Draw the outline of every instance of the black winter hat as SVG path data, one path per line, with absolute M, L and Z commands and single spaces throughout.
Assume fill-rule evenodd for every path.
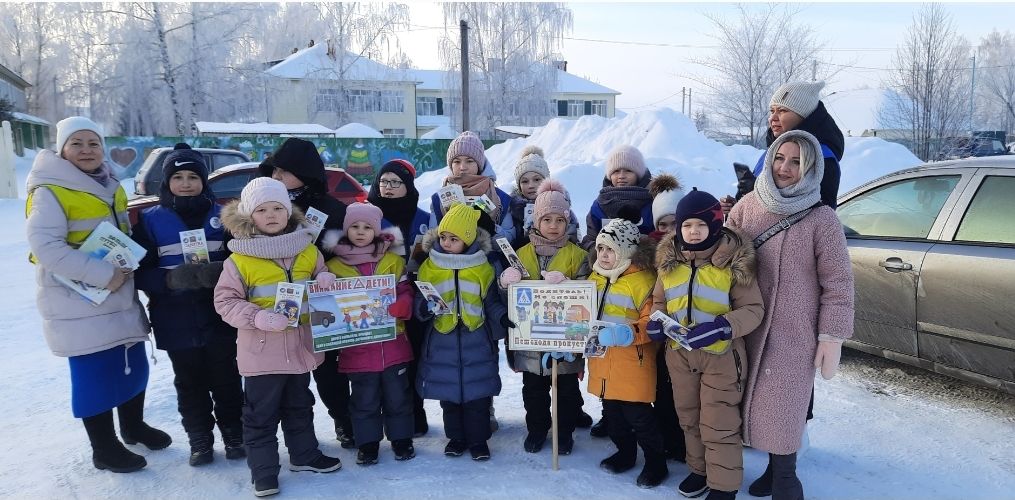
M 293 174 L 302 182 L 315 192 L 322 193 L 326 191 L 326 181 L 324 164 L 313 142 L 297 138 L 288 138 L 270 158 L 262 162 L 259 166 L 259 173 L 266 178 L 271 176 L 275 167 L 285 170 Z
M 209 173 L 202 154 L 193 150 L 187 143 L 177 143 L 174 148 L 165 158 L 163 164 L 163 184 L 167 187 L 170 178 L 179 171 L 184 170 L 194 171 L 201 178 L 203 186 L 207 187 L 207 182 Z
M 698 251 L 707 249 L 714 245 L 721 237 L 724 218 L 719 201 L 713 195 L 699 190 L 695 187 L 678 202 L 675 213 L 676 237 L 682 248 L 693 251 Z M 700 243 L 690 244 L 684 241 L 680 229 L 684 221 L 693 218 L 700 219 L 708 225 L 709 229 L 708 237 Z

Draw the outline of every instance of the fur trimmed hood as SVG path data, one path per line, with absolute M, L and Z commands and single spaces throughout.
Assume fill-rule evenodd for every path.
M 252 218 L 248 216 L 244 216 L 238 213 L 237 208 L 239 200 L 232 200 L 222 208 L 220 218 L 224 227 L 234 238 L 241 239 L 248 239 L 259 234 L 256 230 Z M 306 221 L 303 213 L 297 206 L 293 205 L 285 232 L 288 233 L 295 230 Z
M 435 227 L 428 230 L 421 238 L 421 247 L 424 252 L 428 254 L 433 247 L 439 240 L 439 228 Z M 479 249 L 487 256 L 493 249 L 492 242 L 492 238 L 489 232 L 481 228 L 477 228 L 477 235 L 475 243 L 479 243 Z
M 405 251 L 405 246 L 403 233 L 398 226 L 392 225 L 380 231 L 379 236 L 383 240 L 392 242 L 388 250 L 404 257 Z M 320 240 L 320 247 L 325 250 L 333 254 L 337 253 L 335 248 L 339 241 L 345 236 L 345 232 L 340 229 L 330 229 L 324 232 Z
M 635 267 L 639 269 L 654 269 L 656 249 L 656 242 L 646 235 L 642 235 L 631 259 L 631 267 Z M 588 256 L 588 261 L 590 270 L 597 260 L 597 250 L 595 244 L 589 249 Z
M 728 227 L 724 227 L 722 236 L 717 244 L 711 249 L 696 253 L 707 259 L 714 265 L 721 268 L 730 268 L 736 283 L 747 285 L 752 283 L 756 275 L 756 261 L 755 250 L 751 240 L 738 230 Z M 655 258 L 655 266 L 661 274 L 672 271 L 677 265 L 687 263 L 688 259 L 680 248 L 675 235 L 675 231 L 671 230 L 664 234 L 656 249 Z

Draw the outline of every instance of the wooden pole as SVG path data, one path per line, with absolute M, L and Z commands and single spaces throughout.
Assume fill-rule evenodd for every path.
M 554 471 L 559 470 L 559 457 L 558 453 L 559 449 L 558 428 L 558 391 L 557 387 L 558 365 L 558 360 L 554 358 L 552 362 L 551 385 L 551 410 L 552 424 L 551 428 L 552 450 L 552 467 Z
M 461 102 L 462 114 L 462 132 L 469 130 L 470 125 L 469 94 L 469 58 L 468 35 L 468 23 L 464 20 L 460 20 L 461 63 L 461 76 L 462 80 L 461 84 L 462 90 Z

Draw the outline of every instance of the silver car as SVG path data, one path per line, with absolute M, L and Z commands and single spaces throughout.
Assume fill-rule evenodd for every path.
M 845 229 L 856 285 L 855 335 L 849 347 L 1015 394 L 1015 156 L 1002 156 L 930 163 L 884 176 L 840 196 L 837 213 Z

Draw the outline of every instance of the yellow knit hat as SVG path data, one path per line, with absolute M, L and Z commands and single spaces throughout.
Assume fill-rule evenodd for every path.
M 480 216 L 480 211 L 459 202 L 451 207 L 441 220 L 438 227 L 438 234 L 441 232 L 448 232 L 455 235 L 466 243 L 466 245 L 470 245 L 476 240 L 477 234 L 477 223 Z

